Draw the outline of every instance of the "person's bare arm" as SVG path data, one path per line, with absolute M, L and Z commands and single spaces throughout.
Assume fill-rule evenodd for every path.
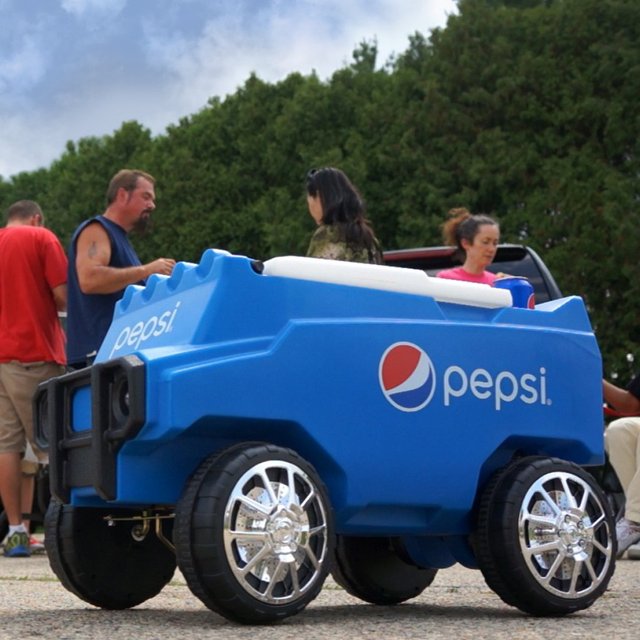
M 67 307 L 67 284 L 62 284 L 53 288 L 52 292 L 55 304 L 58 311 L 66 311 Z
M 108 294 L 118 291 L 131 284 L 144 280 L 153 273 L 170 275 L 175 265 L 175 259 L 160 258 L 144 265 L 121 268 L 108 266 L 111 256 L 111 246 L 107 233 L 100 224 L 94 223 L 87 226 L 78 237 L 76 245 L 76 267 L 80 289 L 84 294 Z
M 613 407 L 617 411 L 623 414 L 630 415 L 640 415 L 640 400 L 626 389 L 623 389 L 603 379 L 603 394 L 605 402 Z

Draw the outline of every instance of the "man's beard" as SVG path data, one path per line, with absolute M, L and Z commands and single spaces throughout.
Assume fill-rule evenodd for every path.
M 151 229 L 151 220 L 150 215 L 143 212 L 137 220 L 134 225 L 132 231 L 142 236 L 146 235 Z

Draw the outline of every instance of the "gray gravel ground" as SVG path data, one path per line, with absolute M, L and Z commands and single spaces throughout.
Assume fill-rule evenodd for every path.
M 320 596 L 302 613 L 276 626 L 264 627 L 245 627 L 232 624 L 206 608 L 189 590 L 178 571 L 173 580 L 158 596 L 131 610 L 114 612 L 94 608 L 64 589 L 52 573 L 45 554 L 23 559 L 0 558 L 0 639 L 24 640 L 41 638 L 102 640 L 174 638 L 184 640 L 195 638 L 297 640 L 370 638 L 387 640 L 417 638 L 457 640 L 486 638 L 497 639 L 585 639 L 610 637 L 616 640 L 640 638 L 640 561 L 620 560 L 608 591 L 594 606 L 584 612 L 561 618 L 540 619 L 527 616 L 504 604 L 485 584 L 480 572 L 457 566 L 440 571 L 434 582 L 420 597 L 396 607 L 379 607 L 368 605 L 348 595 L 329 579 Z

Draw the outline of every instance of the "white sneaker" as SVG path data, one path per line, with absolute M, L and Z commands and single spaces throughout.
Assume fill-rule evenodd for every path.
M 620 558 L 629 547 L 640 540 L 640 523 L 633 522 L 623 517 L 616 525 L 616 535 L 618 543 L 618 558 Z
M 627 558 L 635 560 L 640 560 L 640 542 L 633 544 L 628 548 L 627 554 Z
M 36 553 L 44 551 L 44 543 L 40 540 L 30 535 L 29 542 L 30 549 L 32 553 L 36 552 Z

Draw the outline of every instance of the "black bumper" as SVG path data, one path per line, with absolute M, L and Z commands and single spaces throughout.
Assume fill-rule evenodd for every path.
M 145 422 L 146 392 L 144 363 L 136 356 L 130 355 L 98 364 L 51 379 L 41 384 L 34 398 L 34 422 L 36 443 L 44 452 L 48 450 L 51 494 L 64 503 L 69 503 L 71 487 L 92 487 L 103 500 L 113 500 L 116 496 L 116 476 L 117 454 L 124 442 L 135 437 Z M 90 428 L 79 431 L 74 430 L 73 397 L 82 387 L 90 387 L 90 415 L 84 417 Z

